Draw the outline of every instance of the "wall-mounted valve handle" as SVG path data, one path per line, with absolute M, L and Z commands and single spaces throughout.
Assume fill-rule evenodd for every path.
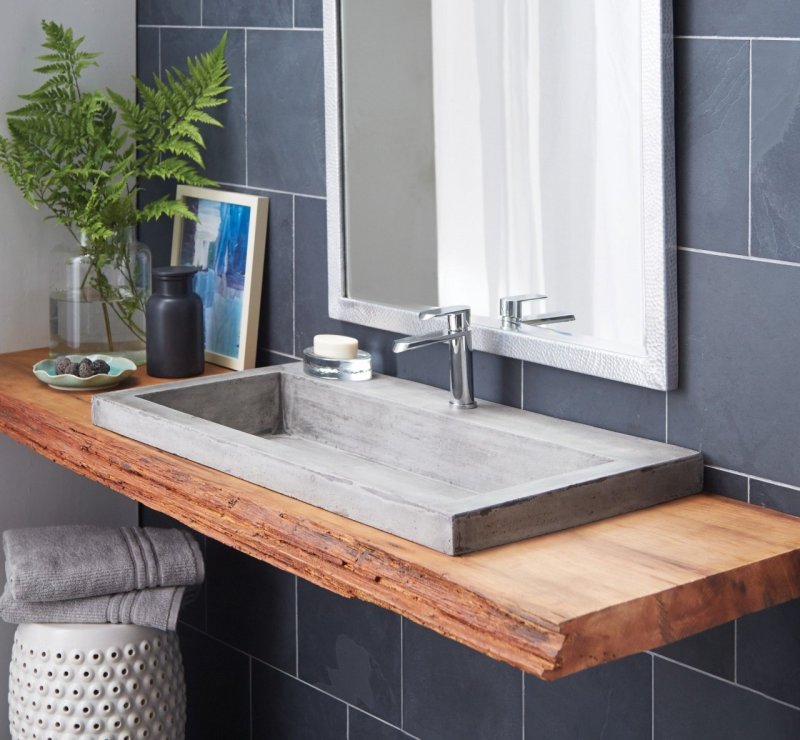
M 523 317 L 522 309 L 523 303 L 544 299 L 548 296 L 541 294 L 521 294 L 500 299 L 500 311 L 502 326 L 507 329 L 517 329 L 522 325 L 535 325 L 575 321 L 575 315 L 561 312 L 542 313 L 527 317 Z
M 522 307 L 524 303 L 539 300 L 546 299 L 547 295 L 531 293 L 532 294 L 523 294 L 501 298 L 500 301 L 500 316 L 504 319 L 514 319 L 518 320 L 522 318 Z

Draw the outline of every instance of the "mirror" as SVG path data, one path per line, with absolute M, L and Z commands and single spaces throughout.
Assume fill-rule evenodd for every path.
M 674 199 L 672 156 L 670 5 L 627 0 L 590 4 L 582 0 L 492 0 L 327 0 L 325 10 L 330 313 L 335 318 L 405 333 L 428 331 L 415 316 L 422 307 L 463 303 L 472 306 L 475 349 L 660 389 L 676 386 Z M 499 319 L 499 299 L 520 293 L 548 296 L 525 304 L 526 316 L 557 312 L 576 316 L 572 322 L 504 328 Z

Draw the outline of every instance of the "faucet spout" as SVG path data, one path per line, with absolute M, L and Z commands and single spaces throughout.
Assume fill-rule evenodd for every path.
M 395 340 L 393 344 L 393 353 L 399 353 L 424 347 L 443 342 L 445 342 L 467 336 L 468 330 L 466 331 L 454 331 L 434 332 L 422 335 L 405 337 Z
M 544 313 L 528 318 L 517 319 L 517 323 L 527 325 L 538 325 L 554 323 L 570 322 L 575 320 L 575 315 L 561 312 L 552 312 L 548 313 Z

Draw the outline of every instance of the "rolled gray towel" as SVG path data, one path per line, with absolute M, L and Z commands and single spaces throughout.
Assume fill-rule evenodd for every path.
M 32 602 L 13 599 L 7 587 L 0 598 L 0 618 L 9 623 L 44 623 L 133 624 L 165 630 L 174 631 L 185 590 L 185 587 L 165 587 L 109 595 L 49 602 Z
M 144 528 L 131 527 L 113 528 L 80 525 L 7 530 L 3 534 L 7 587 L 12 598 L 18 601 L 44 602 L 86 598 L 161 587 L 186 586 L 202 583 L 204 575 L 203 557 L 198 544 L 190 534 L 178 529 Z

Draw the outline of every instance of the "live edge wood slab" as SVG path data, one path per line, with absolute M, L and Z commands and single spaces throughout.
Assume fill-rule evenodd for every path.
M 50 460 L 181 521 L 199 532 L 340 594 L 376 603 L 490 656 L 548 680 L 677 640 L 730 620 L 800 596 L 800 519 L 705 493 L 573 529 L 459 557 L 450 557 L 92 426 L 90 419 L 90 393 L 57 392 L 36 381 L 30 367 L 47 353 L 41 350 L 0 355 L 0 431 Z M 140 368 L 129 383 L 155 384 Z

